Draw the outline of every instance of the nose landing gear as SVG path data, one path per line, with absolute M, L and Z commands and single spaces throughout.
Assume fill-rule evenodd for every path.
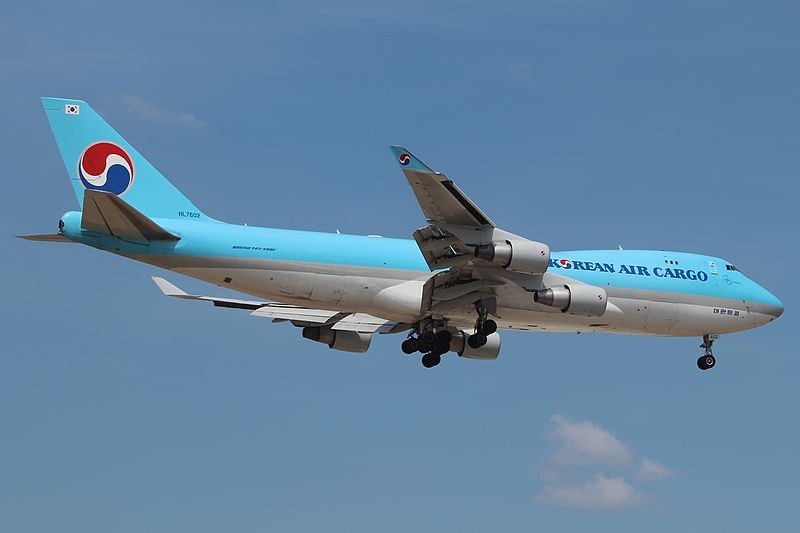
M 699 346 L 704 349 L 704 354 L 697 361 L 698 368 L 702 370 L 708 370 L 714 367 L 716 362 L 715 358 L 712 353 L 712 348 L 714 341 L 711 335 L 707 334 L 703 336 L 703 343 Z

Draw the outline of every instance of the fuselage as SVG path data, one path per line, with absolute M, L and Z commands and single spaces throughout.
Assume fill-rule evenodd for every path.
M 373 303 L 380 290 L 411 280 L 426 279 L 432 275 L 414 240 L 311 232 L 235 225 L 219 222 L 173 219 L 153 219 L 163 228 L 181 237 L 177 242 L 138 242 L 81 230 L 81 212 L 65 213 L 61 232 L 72 240 L 264 299 L 323 309 L 371 313 L 388 319 L 387 310 Z M 596 331 L 650 335 L 691 336 L 728 333 L 757 327 L 779 317 L 784 308 L 777 298 L 721 258 L 688 253 L 621 249 L 553 252 L 549 267 L 541 282 L 548 287 L 574 280 L 604 288 L 608 296 L 609 307 L 602 317 L 589 318 L 570 315 L 535 302 L 526 284 L 506 283 L 494 289 L 503 305 L 497 309 L 497 324 L 504 329 L 536 331 Z M 474 309 L 467 306 L 452 314 L 451 326 L 469 328 L 475 321 Z

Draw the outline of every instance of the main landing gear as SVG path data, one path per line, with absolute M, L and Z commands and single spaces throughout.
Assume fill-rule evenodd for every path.
M 431 319 L 417 323 L 409 334 L 408 338 L 402 342 L 401 348 L 404 353 L 409 355 L 418 352 L 422 353 L 422 363 L 424 367 L 431 368 L 440 364 L 442 356 L 451 350 L 452 333 L 446 329 L 446 323 L 440 319 Z M 476 350 L 486 345 L 488 341 L 487 337 L 496 332 L 498 328 L 497 322 L 488 318 L 489 312 L 480 300 L 474 305 L 478 315 L 475 325 L 474 334 L 470 335 L 464 334 L 469 347 Z M 463 352 L 463 345 L 459 336 L 457 347 L 459 354 Z
M 431 368 L 437 365 L 441 362 L 441 356 L 450 351 L 450 343 L 452 339 L 452 334 L 448 331 L 443 329 L 438 331 L 428 330 L 420 334 L 413 333 L 402 343 L 401 348 L 403 352 L 410 355 L 416 352 L 420 352 L 424 354 L 422 358 L 422 363 L 424 367 Z
M 714 341 L 711 335 L 707 334 L 703 336 L 703 343 L 699 346 L 704 349 L 704 355 L 697 359 L 697 366 L 702 370 L 708 370 L 714 367 L 716 363 L 715 358 L 712 353 L 712 348 Z
M 478 318 L 475 325 L 475 333 L 469 336 L 468 341 L 469 346 L 474 349 L 477 349 L 483 346 L 487 343 L 487 337 L 497 331 L 497 324 L 494 320 L 488 319 L 488 312 L 484 306 L 479 302 L 476 306 L 476 310 L 478 314 Z

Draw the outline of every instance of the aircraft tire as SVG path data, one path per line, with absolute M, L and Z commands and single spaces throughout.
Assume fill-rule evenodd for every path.
M 436 333 L 437 343 L 442 344 L 449 344 L 452 339 L 452 335 L 449 331 L 445 330 L 441 330 Z
M 477 349 L 483 346 L 487 343 L 487 339 L 485 334 L 480 333 L 475 333 L 477 334 L 470 335 L 467 342 L 472 349 Z
M 409 355 L 414 353 L 418 350 L 419 344 L 416 338 L 410 337 L 401 343 L 401 348 L 404 353 Z
M 425 353 L 429 352 L 433 349 L 434 345 L 430 344 L 426 341 L 425 337 L 422 336 L 418 338 L 418 351 L 424 354 Z
M 697 359 L 697 366 L 702 370 L 708 370 L 714 367 L 716 363 L 714 355 L 704 355 Z
M 440 355 L 445 354 L 450 351 L 450 342 L 443 342 L 439 340 L 432 351 L 432 353 Z
M 429 353 L 422 356 L 422 363 L 425 368 L 431 368 L 438 365 L 441 361 L 441 356 L 433 353 Z
M 425 331 L 420 337 L 420 341 L 429 347 L 433 347 L 437 341 L 437 337 L 435 332 L 431 331 Z

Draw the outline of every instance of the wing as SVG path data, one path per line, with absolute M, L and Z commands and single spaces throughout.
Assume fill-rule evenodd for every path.
M 424 215 L 429 223 L 439 223 L 451 225 L 487 227 L 491 228 L 495 227 L 493 222 L 462 192 L 454 182 L 450 180 L 443 174 L 433 170 L 404 148 L 400 146 L 390 146 L 392 151 L 417 198 Z
M 454 182 L 441 173 L 433 170 L 403 146 L 390 146 L 391 151 L 413 190 L 428 224 L 414 232 L 413 236 L 430 269 L 437 272 L 432 297 L 434 303 L 429 314 L 443 316 L 454 309 L 469 306 L 481 307 L 495 315 L 499 299 L 504 298 L 504 292 L 520 294 L 519 290 L 531 291 L 541 285 L 542 274 L 546 271 L 550 253 L 547 245 L 523 238 L 499 228 Z
M 391 146 L 390 148 L 408 181 L 417 199 L 423 213 L 429 225 L 415 231 L 413 236 L 431 270 L 449 269 L 455 267 L 463 267 L 471 261 L 475 248 L 468 245 L 448 228 L 452 226 L 475 228 L 481 233 L 494 228 L 494 224 L 456 185 L 443 174 L 433 170 L 402 146 Z
M 481 209 L 461 191 L 455 183 L 440 172 L 434 171 L 403 146 L 391 146 L 390 148 L 408 181 L 427 221 L 428 225 L 415 231 L 413 236 L 431 270 L 459 268 L 476 264 L 475 253 L 478 246 L 496 242 L 504 242 L 510 239 L 519 241 L 524 239 L 497 227 Z M 487 262 L 484 267 L 490 266 Z
M 272 318 L 274 323 L 288 321 L 297 326 L 318 325 L 332 326 L 332 329 L 339 330 L 353 331 L 363 333 L 389 333 L 397 326 L 396 322 L 386 320 L 363 313 L 351 313 L 317 309 L 313 309 L 281 303 L 195 295 L 189 294 L 163 278 L 152 276 L 153 280 L 164 295 L 185 299 L 207 301 L 212 302 L 215 306 L 251 310 L 253 316 Z

